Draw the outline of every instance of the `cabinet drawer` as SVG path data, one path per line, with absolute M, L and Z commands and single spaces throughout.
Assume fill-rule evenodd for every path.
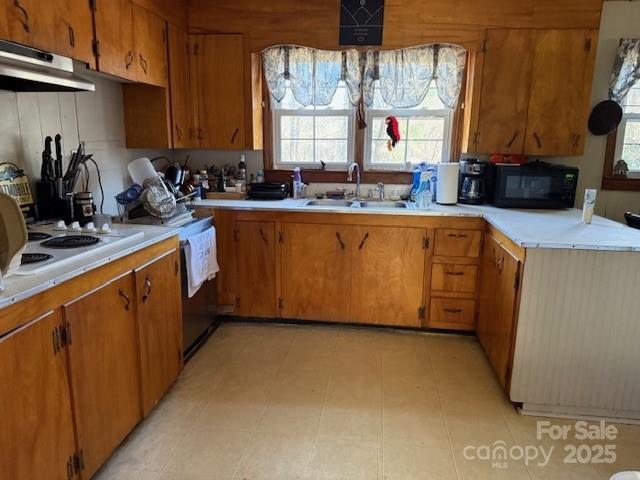
M 478 257 L 479 257 L 482 232 L 478 230 L 442 229 L 437 229 L 435 235 L 435 256 Z
M 430 314 L 428 326 L 434 328 L 440 328 L 458 330 L 473 330 L 475 322 L 475 300 L 455 299 L 433 298 L 431 300 Z
M 475 265 L 464 265 L 450 264 L 434 263 L 432 267 L 431 278 L 431 289 L 434 291 L 456 292 L 463 293 L 473 293 L 476 291 L 478 267 Z

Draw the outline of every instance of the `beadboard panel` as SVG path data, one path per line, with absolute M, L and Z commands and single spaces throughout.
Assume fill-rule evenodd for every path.
M 537 249 L 527 249 L 510 395 L 512 401 L 538 405 L 565 407 L 567 412 L 577 409 L 596 411 L 605 409 L 610 417 L 617 412 L 628 418 L 630 410 L 640 415 L 640 376 L 637 369 L 640 364 L 640 296 L 637 289 L 640 284 L 640 255 L 635 253 Z

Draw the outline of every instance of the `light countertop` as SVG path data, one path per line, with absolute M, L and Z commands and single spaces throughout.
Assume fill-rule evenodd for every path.
M 25 276 L 12 275 L 4 279 L 4 291 L 0 291 L 0 309 L 22 300 L 23 300 L 96 268 L 143 249 L 178 234 L 178 230 L 172 228 L 152 226 L 118 224 L 115 228 L 122 230 L 143 231 L 143 237 L 124 244 L 120 243 L 110 248 L 105 248 L 95 252 L 89 252 L 78 259 L 71 259 L 63 264 L 37 274 Z
M 200 208 L 325 212 L 358 214 L 432 216 L 461 216 L 482 217 L 518 245 L 525 248 L 545 248 L 620 251 L 640 251 L 640 231 L 603 217 L 594 216 L 591 224 L 587 225 L 581 223 L 582 211 L 577 209 L 549 210 L 502 209 L 490 206 L 478 206 L 462 205 L 444 206 L 435 204 L 428 210 L 384 208 L 360 208 L 333 206 L 311 207 L 304 205 L 308 200 L 285 199 L 273 201 L 249 200 L 198 200 L 195 205 Z

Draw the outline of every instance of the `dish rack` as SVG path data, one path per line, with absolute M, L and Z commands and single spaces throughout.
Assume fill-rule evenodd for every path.
M 118 207 L 120 218 L 129 218 L 129 213 L 134 210 L 142 206 L 147 213 L 152 216 L 164 220 L 168 219 L 187 212 L 189 210 L 189 206 L 199 194 L 197 190 L 179 198 L 173 197 L 158 201 L 149 201 L 143 199 L 144 195 L 139 199 L 124 205 L 116 201 Z

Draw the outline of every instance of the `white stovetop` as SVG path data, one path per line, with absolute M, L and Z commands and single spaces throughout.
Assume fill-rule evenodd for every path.
M 198 200 L 194 205 L 201 208 L 299 211 L 312 212 L 330 212 L 358 214 L 432 216 L 465 216 L 482 217 L 517 244 L 525 248 L 546 248 L 627 251 L 640 251 L 640 230 L 633 229 L 623 224 L 595 215 L 590 225 L 581 224 L 582 211 L 577 209 L 551 210 L 502 209 L 489 206 L 477 206 L 463 205 L 445 206 L 434 204 L 429 210 L 377 208 L 366 209 L 334 206 L 320 207 L 305 207 L 306 200 L 285 199 L 274 201 L 248 200 Z
M 125 235 L 129 240 L 112 243 L 106 242 L 101 248 L 93 250 L 89 249 L 80 255 L 68 258 L 56 265 L 33 275 L 13 275 L 4 278 L 4 291 L 0 291 L 0 309 L 34 295 L 98 267 L 135 252 L 178 234 L 178 230 L 173 228 L 152 226 L 118 224 L 113 227 Z

